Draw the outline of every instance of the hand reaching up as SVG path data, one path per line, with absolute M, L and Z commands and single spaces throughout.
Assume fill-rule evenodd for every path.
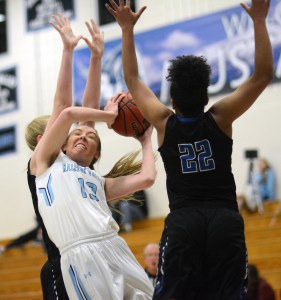
M 88 38 L 84 37 L 81 38 L 85 41 L 89 48 L 93 56 L 101 58 L 103 54 L 104 50 L 104 33 L 102 32 L 100 32 L 99 28 L 96 24 L 92 18 L 91 21 L 91 25 L 89 22 L 85 22 L 85 23 L 92 38 L 91 42 Z
M 51 26 L 57 30 L 60 34 L 63 42 L 64 48 L 67 49 L 73 50 L 75 48 L 79 41 L 82 37 L 81 35 L 77 36 L 73 34 L 72 28 L 71 28 L 69 19 L 68 17 L 64 18 L 61 14 L 60 14 L 52 16 L 52 17 L 56 22 L 57 23 L 51 22 L 49 22 Z
M 119 5 L 114 2 L 116 1 L 112 0 L 109 0 L 111 7 L 110 5 L 106 3 L 105 5 L 107 9 L 114 17 L 122 29 L 129 26 L 129 27 L 134 26 L 143 12 L 146 8 L 145 6 L 141 8 L 138 12 L 134 13 L 131 9 L 131 7 L 130 0 L 126 0 L 126 5 L 124 5 L 124 0 L 119 0 Z
M 252 0 L 252 4 L 251 7 L 243 3 L 240 4 L 250 17 L 252 18 L 253 22 L 257 20 L 265 20 L 267 16 L 270 5 L 270 0 Z

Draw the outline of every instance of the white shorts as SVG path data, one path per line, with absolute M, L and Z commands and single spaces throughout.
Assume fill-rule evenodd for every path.
M 114 232 L 106 236 L 83 239 L 76 242 L 66 248 L 61 249 L 61 267 L 65 285 L 68 295 L 71 300 L 142 300 L 152 299 L 153 291 L 153 287 L 147 275 L 132 253 L 125 241 Z

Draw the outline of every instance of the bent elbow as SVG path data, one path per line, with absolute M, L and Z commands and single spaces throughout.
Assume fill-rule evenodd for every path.
M 267 85 L 271 83 L 271 82 L 274 78 L 274 71 L 273 67 L 271 68 L 270 68 L 266 71 L 263 73 L 263 79 L 264 81 Z
M 266 70 L 265 69 L 263 73 L 264 75 L 265 79 L 269 85 L 270 82 L 271 84 L 271 82 L 274 78 L 274 64 L 272 64 L 274 63 L 270 64 Z
M 272 69 L 273 70 L 269 73 L 268 80 L 268 84 L 270 84 L 274 78 L 274 70 Z
M 269 74 L 264 76 L 261 82 L 262 82 L 262 85 L 266 87 L 271 83 L 274 78 L 274 77 L 273 73 L 269 73 Z
M 69 108 L 66 108 L 61 112 L 59 118 L 63 120 L 65 121 L 63 122 L 68 122 L 72 123 L 76 121 L 75 118 L 75 112 L 72 107 L 67 107 Z
M 274 78 L 274 75 L 273 70 L 269 70 L 259 75 L 258 74 L 254 74 L 253 78 L 256 83 L 257 86 L 259 86 L 264 89 L 265 88 L 271 83 Z
M 146 187 L 147 188 L 152 186 L 155 182 L 155 176 L 150 176 L 146 178 L 144 183 Z
M 73 112 L 72 107 L 67 107 L 69 108 L 65 108 L 61 113 L 61 116 L 67 119 L 69 119 L 73 118 Z

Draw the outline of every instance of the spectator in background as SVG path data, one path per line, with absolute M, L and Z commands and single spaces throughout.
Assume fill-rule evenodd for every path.
M 263 201 L 273 201 L 276 199 L 275 190 L 275 175 L 270 165 L 266 159 L 262 158 L 261 157 L 258 161 L 258 172 L 256 176 L 257 181 L 259 186 L 260 193 Z
M 134 201 L 123 201 L 123 200 L 116 202 L 110 206 L 113 207 L 112 213 L 113 217 L 115 220 L 119 225 L 121 229 L 121 232 L 128 232 L 132 231 L 132 222 L 136 220 L 140 220 L 145 219 L 148 215 L 147 200 L 146 191 L 142 190 L 135 193 L 134 198 L 138 201 L 132 200 Z
M 258 269 L 255 265 L 249 263 L 248 268 L 248 291 L 246 296 L 246 300 L 274 300 L 276 299 L 274 290 L 273 289 L 269 283 L 264 279 L 260 277 Z
M 257 168 L 258 170 L 253 173 L 253 177 L 249 173 L 250 179 L 247 183 L 242 194 L 237 195 L 237 199 L 238 205 L 240 211 L 245 208 L 248 212 L 253 213 L 258 212 L 263 214 L 263 202 L 268 201 L 274 201 L 276 196 L 275 191 L 275 175 L 268 161 L 264 158 L 259 158 L 257 162 Z
M 157 271 L 159 256 L 159 245 L 155 243 L 148 243 L 144 249 L 144 268 L 150 280 L 153 285 L 155 288 Z
M 243 209 L 250 213 L 255 213 L 257 210 L 257 204 L 254 198 L 250 195 L 246 193 L 247 194 L 241 194 L 237 195 L 237 202 L 239 211 L 242 212 Z

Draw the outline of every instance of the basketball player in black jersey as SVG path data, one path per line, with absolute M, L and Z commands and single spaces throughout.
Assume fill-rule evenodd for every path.
M 240 4 L 253 21 L 255 48 L 254 71 L 250 78 L 232 93 L 214 104 L 206 113 L 204 109 L 208 102 L 208 91 L 211 70 L 204 57 L 190 55 L 178 57 L 170 62 L 167 79 L 171 82 L 170 92 L 175 113 L 161 103 L 139 77 L 134 41 L 134 26 L 146 7 L 142 7 L 137 13 L 132 12 L 129 1 L 119 0 L 119 6 L 113 0 L 109 0 L 110 4 L 106 4 L 107 9 L 115 18 L 122 30 L 122 48 L 124 76 L 129 90 L 143 115 L 157 129 L 159 150 L 162 157 L 167 177 L 167 190 L 169 201 L 170 212 L 165 221 L 165 226 L 161 240 L 157 280 L 153 299 L 174 299 L 181 300 L 186 299 L 233 300 L 244 299 L 246 291 L 246 277 L 247 255 L 244 234 L 243 220 L 237 209 L 235 184 L 231 168 L 232 142 L 232 123 L 249 109 L 273 78 L 273 63 L 272 50 L 266 26 L 266 19 L 270 4 L 270 0 L 253 0 L 250 7 L 245 4 Z
M 60 254 L 58 249 L 49 237 L 38 208 L 38 201 L 36 193 L 35 177 L 36 169 L 35 159 L 36 155 L 36 146 L 45 131 L 53 124 L 60 113 L 64 108 L 72 105 L 72 85 L 68 83 L 72 81 L 72 61 L 73 51 L 82 36 L 75 36 L 72 31 L 69 20 L 60 15 L 56 15 L 51 25 L 58 31 L 62 39 L 63 45 L 62 58 L 56 92 L 54 99 L 53 111 L 51 116 L 43 116 L 36 118 L 27 126 L 25 136 L 27 144 L 31 150 L 34 150 L 31 159 L 28 163 L 27 177 L 29 187 L 32 197 L 34 209 L 40 226 L 42 230 L 43 239 L 46 247 L 48 258 L 41 271 L 41 281 L 43 296 L 43 300 L 68 300 L 69 298 L 66 291 L 61 272 L 60 258 Z M 99 109 L 100 105 L 101 61 L 104 49 L 104 44 L 103 33 L 101 33 L 95 23 L 91 19 L 91 23 L 86 22 L 88 30 L 91 36 L 91 40 L 83 38 L 88 46 L 91 53 L 89 72 L 85 92 L 83 96 L 83 106 Z M 93 127 L 94 123 L 89 121 L 88 125 Z M 63 94 L 59 91 L 63 90 Z

